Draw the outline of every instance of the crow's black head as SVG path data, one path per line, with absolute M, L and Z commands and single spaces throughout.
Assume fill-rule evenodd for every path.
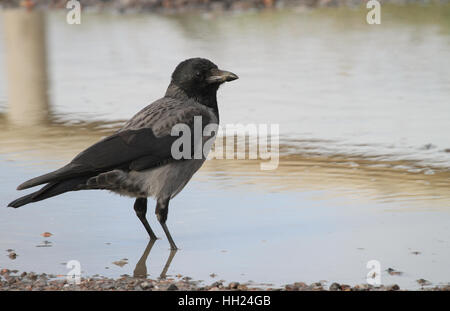
M 195 96 L 205 94 L 209 94 L 216 91 L 221 84 L 228 81 L 232 81 L 238 79 L 237 75 L 230 72 L 218 69 L 217 65 L 206 59 L 200 58 L 191 58 L 180 63 L 176 68 L 172 75 L 172 84 L 174 84 L 191 96 Z

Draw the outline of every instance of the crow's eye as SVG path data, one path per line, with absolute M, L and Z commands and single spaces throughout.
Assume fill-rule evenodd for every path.
M 197 71 L 195 74 L 195 76 L 198 77 L 196 78 L 201 77 L 201 72 Z

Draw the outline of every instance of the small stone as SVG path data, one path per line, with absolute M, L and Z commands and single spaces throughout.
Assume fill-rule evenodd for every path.
M 323 291 L 323 287 L 321 286 L 315 286 L 311 289 L 314 291 Z
M 42 287 L 47 286 L 47 282 L 44 280 L 39 280 L 35 282 L 34 285 L 36 286 L 40 286 Z
M 8 256 L 9 258 L 13 260 L 17 258 L 17 254 L 14 252 L 10 252 Z
M 399 271 L 396 271 L 396 270 L 392 268 L 388 268 L 386 271 L 391 275 L 400 275 L 403 273 Z
M 372 285 L 365 283 L 367 284 L 361 284 L 361 289 L 366 290 L 370 290 L 368 289 L 372 288 Z
M 106 284 L 102 284 L 100 287 L 105 290 L 110 290 L 115 288 L 116 287 L 112 284 L 104 283 Z
M 298 291 L 299 289 L 298 287 L 293 284 L 287 284 L 286 286 L 285 284 L 285 289 L 288 291 Z
M 330 291 L 337 291 L 341 290 L 341 288 L 340 284 L 339 284 L 335 282 L 336 283 L 332 283 L 329 288 Z
M 396 284 L 392 284 L 394 285 L 390 285 L 386 287 L 386 290 L 389 291 L 396 291 L 400 289 L 400 287 Z
M 422 278 L 423 279 L 418 279 L 416 282 L 420 284 L 422 286 L 424 286 L 431 285 L 431 281 L 430 283 L 429 281 Z
M 303 288 L 303 289 L 309 286 L 305 283 L 303 282 L 295 282 L 293 285 L 299 288 Z
M 174 291 L 178 290 L 178 287 L 174 284 L 170 284 L 168 288 L 166 289 L 169 291 Z
M 143 282 L 140 284 L 141 288 L 145 290 L 148 289 L 152 288 L 153 286 L 152 284 L 146 281 L 144 282 Z
M 223 283 L 222 281 L 218 281 L 213 283 L 212 282 L 211 287 L 223 287 Z
M 127 261 L 122 259 L 122 260 L 117 261 L 113 262 L 111 262 L 115 265 L 120 266 L 118 267 L 123 267 L 125 265 L 129 263 Z
M 42 273 L 44 274 L 39 275 L 39 279 L 46 280 L 48 280 L 47 274 L 46 273 Z
M 32 272 L 27 275 L 27 276 L 29 279 L 34 281 L 37 280 L 38 276 L 34 273 Z
M 231 289 L 237 289 L 239 285 L 239 283 L 237 282 L 231 282 L 228 287 Z

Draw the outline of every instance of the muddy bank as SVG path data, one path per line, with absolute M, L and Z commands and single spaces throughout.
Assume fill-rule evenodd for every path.
M 81 0 L 82 8 L 100 11 L 116 11 L 121 13 L 130 12 L 155 12 L 176 13 L 188 11 L 233 11 L 258 10 L 274 8 L 297 7 L 339 7 L 343 6 L 354 7 L 366 5 L 366 0 Z M 45 0 L 41 1 L 31 0 L 5 0 L 0 6 L 0 8 L 15 7 L 20 6 L 30 8 L 39 7 L 53 9 L 65 9 L 67 0 Z M 379 0 L 380 3 L 406 4 L 415 3 L 425 4 L 436 3 L 442 4 L 450 2 L 447 0 L 434 1 L 416 0 Z
M 31 272 L 26 272 L 20 273 L 16 270 L 2 269 L 0 272 L 0 291 L 16 290 L 17 291 L 257 291 L 261 290 L 270 291 L 397 291 L 402 290 L 397 284 L 376 286 L 365 284 L 352 286 L 344 284 L 332 283 L 328 287 L 323 281 L 309 284 L 298 282 L 280 287 L 271 287 L 263 286 L 259 287 L 254 285 L 235 282 L 226 283 L 223 281 L 217 281 L 209 285 L 205 285 L 200 281 L 195 281 L 188 277 L 180 275 L 174 278 L 160 279 L 154 279 L 136 278 L 126 275 L 124 275 L 117 279 L 108 278 L 97 276 L 81 279 L 79 285 L 69 283 L 64 276 L 58 276 L 44 273 L 38 274 Z M 431 287 L 422 287 L 421 290 L 430 291 L 450 291 L 450 282 L 448 285 Z

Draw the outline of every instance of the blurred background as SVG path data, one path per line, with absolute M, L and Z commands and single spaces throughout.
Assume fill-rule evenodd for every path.
M 366 262 L 373 259 L 381 261 L 383 284 L 396 283 L 408 288 L 418 288 L 417 278 L 425 278 L 435 284 L 450 282 L 450 169 L 450 5 L 448 1 L 381 1 L 381 25 L 368 25 L 366 1 L 187 0 L 183 1 L 105 0 L 81 1 L 81 24 L 67 24 L 66 1 L 0 1 L 0 204 L 4 206 L 21 194 L 14 188 L 23 181 L 63 165 L 83 149 L 117 129 L 144 106 L 163 96 L 173 70 L 180 61 L 196 56 L 212 59 L 219 67 L 237 73 L 240 79 L 219 89 L 219 106 L 222 124 L 280 124 L 280 166 L 274 171 L 260 171 L 260 160 L 209 160 L 172 204 L 169 222 L 174 238 L 182 248 L 173 259 L 168 275 L 184 274 L 209 283 L 218 279 L 279 285 L 296 281 L 336 281 L 354 284 L 366 282 Z M 67 273 L 63 263 L 73 259 L 80 260 L 84 274 L 114 276 L 131 274 L 148 241 L 132 209 L 132 200 L 101 192 L 71 193 L 15 210 L 0 208 L 0 267 L 51 273 Z M 167 241 L 157 241 L 147 262 L 150 276 L 158 276 L 169 254 Z M 46 247 L 41 247 L 43 231 L 53 232 Z M 126 257 L 130 263 L 120 268 L 111 262 Z M 19 257 L 10 260 L 6 249 L 14 249 Z M 403 275 L 389 275 L 387 268 L 403 271 Z M 150 223 L 159 230 L 154 218 Z

